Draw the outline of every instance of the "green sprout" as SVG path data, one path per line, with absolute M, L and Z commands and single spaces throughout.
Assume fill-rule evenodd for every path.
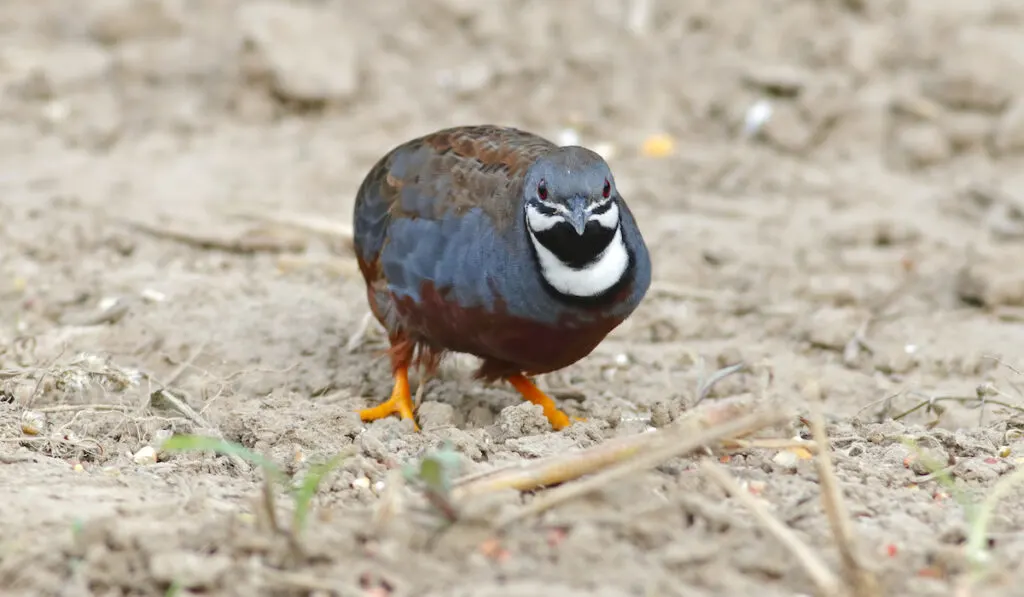
M 175 435 L 163 442 L 161 449 L 166 451 L 189 452 L 209 451 L 226 456 L 236 456 L 262 469 L 267 481 L 264 491 L 268 517 L 273 517 L 273 494 L 271 485 L 275 483 L 284 487 L 291 497 L 294 505 L 291 530 L 294 539 L 305 529 L 312 500 L 317 493 L 323 480 L 351 454 L 351 449 L 338 454 L 325 462 L 313 465 L 307 472 L 299 484 L 293 486 L 289 477 L 272 461 L 236 443 L 213 437 L 189 435 Z
M 455 476 L 458 474 L 461 462 L 459 454 L 446 441 L 438 450 L 432 451 L 423 456 L 419 461 L 406 464 L 403 468 L 403 475 L 406 481 L 419 487 L 428 501 L 432 505 L 452 524 L 459 516 L 450 498 Z
M 939 484 L 946 488 L 963 510 L 968 526 L 965 554 L 972 571 L 972 577 L 976 580 L 983 576 L 990 558 L 989 547 L 989 527 L 995 511 L 1002 499 L 1016 486 L 1024 482 L 1024 469 L 1018 469 L 995 484 L 980 503 L 958 487 L 944 464 L 933 458 L 919 448 L 914 440 L 908 439 L 903 442 L 913 451 Z

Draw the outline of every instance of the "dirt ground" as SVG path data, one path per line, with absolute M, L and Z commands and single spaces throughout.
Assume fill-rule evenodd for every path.
M 864 554 L 887 596 L 951 595 L 963 576 L 966 515 L 957 498 L 979 499 L 1021 462 L 1019 373 L 1024 366 L 1024 271 L 1015 266 L 1024 247 L 1024 6 L 1015 0 L 796 0 L 386 1 L 98 0 L 86 3 L 17 0 L 0 3 L 0 587 L 9 595 L 711 596 L 812 594 L 811 578 L 747 510 L 697 472 L 695 457 L 681 458 L 495 534 L 487 525 L 464 523 L 434 538 L 410 510 L 388 525 L 371 524 L 396 468 L 447 442 L 461 454 L 464 473 L 573 450 L 642 431 L 693 404 L 701 375 L 736 362 L 746 367 L 717 386 L 712 398 L 748 397 L 792 408 L 792 423 L 774 435 L 807 434 L 798 418 L 811 399 L 824 398 L 838 473 Z M 355 411 L 386 398 L 391 384 L 354 259 L 331 232 L 280 223 L 287 215 L 327 226 L 348 225 L 356 187 L 376 157 L 401 141 L 446 125 L 503 123 L 595 147 L 606 153 L 654 255 L 655 284 L 639 311 L 583 362 L 540 380 L 570 413 L 589 419 L 557 434 L 507 386 L 485 387 L 467 378 L 467 359 L 452 359 L 424 391 L 420 434 L 393 418 L 364 426 Z M 300 553 L 258 524 L 261 473 L 226 457 L 153 451 L 171 433 L 220 434 L 298 473 L 342 450 L 355 451 L 322 485 Z M 840 560 L 822 506 L 814 463 L 759 449 L 733 455 L 724 466 L 836 571 Z M 1021 595 L 1024 506 L 1011 490 L 992 519 L 990 575 L 963 595 Z M 956 481 L 953 488 L 914 454 L 905 440 L 914 439 Z M 495 512 L 513 511 L 536 497 L 501 494 Z M 930 400 L 943 412 L 908 411 Z M 673 140 L 651 148 L 654 134 Z

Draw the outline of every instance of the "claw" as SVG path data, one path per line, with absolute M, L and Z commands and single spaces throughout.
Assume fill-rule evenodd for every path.
M 557 408 L 553 400 L 543 392 L 531 381 L 523 375 L 519 374 L 506 378 L 509 382 L 522 396 L 526 401 L 542 406 L 545 416 L 555 430 L 560 430 L 569 426 L 572 420 L 580 421 L 584 419 L 572 419 Z
M 413 420 L 414 428 L 419 432 L 419 427 L 416 423 L 413 414 L 413 403 L 409 385 L 407 368 L 402 367 L 396 370 L 394 374 L 395 381 L 391 397 L 386 401 L 374 407 L 359 411 L 361 421 L 368 422 L 384 418 L 393 414 L 398 414 L 401 418 Z

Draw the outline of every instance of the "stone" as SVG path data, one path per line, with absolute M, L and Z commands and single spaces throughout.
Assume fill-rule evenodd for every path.
M 261 1 L 244 4 L 239 10 L 238 19 L 243 38 L 243 71 L 250 79 L 266 82 L 273 93 L 284 99 L 310 103 L 324 103 L 350 99 L 358 91 L 360 75 L 356 44 L 346 25 L 336 13 L 326 8 Z
M 174 37 L 181 33 L 182 27 L 180 19 L 169 11 L 168 3 L 160 0 L 102 0 L 93 4 L 92 18 L 89 22 L 87 30 L 90 36 L 99 43 L 111 46 L 134 40 L 144 39 L 149 40 Z
M 1006 155 L 1024 152 L 1024 100 L 1018 99 L 1012 103 L 997 122 L 992 130 L 991 147 L 994 154 L 1001 155 Z
M 1024 51 L 1021 47 L 1018 33 L 977 32 L 968 30 L 948 49 L 935 73 L 925 78 L 921 84 L 921 92 L 948 108 L 956 110 L 973 110 L 993 113 L 1004 109 L 1024 81 Z
M 898 130 L 893 145 L 894 157 L 900 166 L 912 170 L 924 168 L 942 163 L 951 158 L 953 154 L 951 143 L 942 130 L 936 126 L 928 123 L 906 125 Z

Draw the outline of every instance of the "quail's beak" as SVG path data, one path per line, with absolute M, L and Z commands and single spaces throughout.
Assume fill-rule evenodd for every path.
M 569 211 L 568 220 L 578 235 L 582 236 L 585 230 L 587 222 L 587 211 L 586 213 L 587 202 L 585 198 L 579 197 L 573 197 L 568 202 Z

